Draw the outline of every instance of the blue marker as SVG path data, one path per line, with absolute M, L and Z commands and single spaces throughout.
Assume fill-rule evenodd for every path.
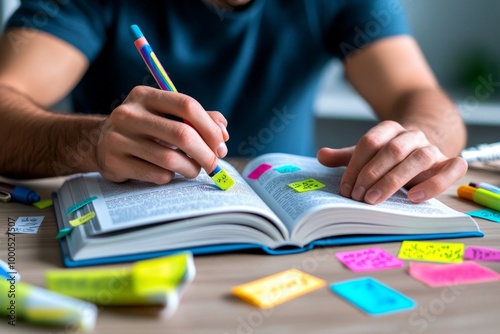
M 4 183 L 0 183 L 0 191 L 9 193 L 13 200 L 23 203 L 27 204 L 31 204 L 40 201 L 40 197 L 35 191 L 28 189 L 24 187 L 11 185 Z

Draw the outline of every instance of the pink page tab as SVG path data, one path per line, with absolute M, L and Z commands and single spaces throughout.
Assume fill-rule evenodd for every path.
M 500 275 L 491 269 L 484 267 L 474 262 L 465 262 L 457 264 L 439 264 L 415 263 L 410 263 L 409 272 L 412 277 L 432 287 L 438 287 L 465 284 L 487 282 L 496 281 L 500 280 Z
M 355 272 L 363 272 L 376 270 L 396 268 L 404 266 L 405 262 L 395 257 L 381 248 L 376 247 L 374 248 L 343 252 L 339 252 L 334 255 L 351 270 Z
M 500 250 L 483 247 L 469 246 L 471 247 L 467 247 L 464 253 L 463 258 L 472 260 L 490 262 L 500 262 Z
M 272 167 L 271 165 L 265 163 L 260 165 L 247 175 L 249 179 L 257 180 L 261 175 Z

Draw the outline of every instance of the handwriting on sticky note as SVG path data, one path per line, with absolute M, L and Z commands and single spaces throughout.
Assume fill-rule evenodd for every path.
M 500 223 L 500 211 L 495 210 L 491 209 L 481 209 L 483 210 L 479 210 L 468 212 L 465 213 L 467 214 L 474 217 L 481 218 L 495 222 Z
M 409 269 L 410 275 L 416 279 L 432 287 L 450 286 L 451 285 L 487 282 L 500 280 L 500 275 L 491 269 L 484 267 L 474 262 L 465 262 L 457 264 L 439 264 L 417 263 L 411 263 Z
M 332 284 L 330 288 L 332 291 L 364 311 L 371 315 L 382 315 L 399 311 L 412 309 L 416 306 L 415 302 L 406 296 L 393 289 L 370 277 L 365 277 Z
M 44 219 L 44 216 L 29 216 L 27 217 L 19 217 L 16 221 L 13 227 L 9 229 L 10 234 L 11 233 L 26 234 L 36 234 L 38 230 Z
M 255 180 L 259 179 L 261 175 L 272 167 L 271 165 L 267 164 L 264 163 L 255 168 L 253 171 L 248 174 L 248 178 L 251 179 Z
M 212 178 L 218 187 L 223 190 L 228 190 L 234 186 L 235 182 L 229 174 L 223 169 L 222 169 L 212 177 Z
M 312 178 L 311 178 L 297 182 L 291 183 L 288 186 L 298 192 L 305 192 L 309 191 L 316 190 L 323 188 L 325 185 L 318 181 Z
M 470 246 L 471 247 L 467 247 L 464 253 L 463 258 L 472 260 L 490 262 L 500 262 L 500 250 L 490 248 Z
M 396 268 L 404 266 L 404 262 L 381 248 L 377 247 L 372 248 L 343 252 L 338 252 L 334 255 L 351 270 L 355 272 L 361 272 L 384 269 Z
M 275 168 L 273 168 L 277 171 L 284 174 L 285 173 L 289 173 L 296 172 L 302 170 L 298 167 L 293 165 L 282 165 L 284 166 L 280 166 Z
M 95 212 L 93 211 L 90 212 L 82 216 L 69 221 L 69 223 L 72 227 L 76 227 L 80 225 L 84 224 L 90 220 L 95 217 Z
M 250 303 L 265 309 L 269 308 L 319 288 L 325 285 L 325 281 L 295 269 L 291 269 L 286 271 L 244 284 L 233 288 L 232 293 L 237 296 Z
M 418 241 L 403 241 L 397 258 L 409 260 L 428 261 L 438 262 L 453 263 L 462 262 L 464 250 L 464 244 L 460 243 L 442 243 Z

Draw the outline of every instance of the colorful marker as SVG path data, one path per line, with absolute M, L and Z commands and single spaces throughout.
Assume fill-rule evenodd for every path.
M 59 326 L 69 328 L 73 328 L 84 331 L 92 331 L 95 326 L 97 315 L 97 307 L 90 303 L 76 299 L 21 282 L 17 282 L 12 278 L 10 279 L 0 279 L 0 315 L 6 317 L 9 325 L 15 326 L 18 320 L 23 320 L 34 324 L 50 326 Z
M 40 196 L 34 191 L 20 186 L 16 186 L 0 182 L 0 191 L 5 192 L 11 195 L 12 200 L 27 204 L 31 204 L 40 201 Z
M 470 182 L 469 185 L 470 186 L 477 188 L 481 188 L 492 192 L 498 194 L 500 194 L 500 187 L 493 185 L 489 183 L 483 182 Z
M 135 41 L 134 44 L 149 70 L 162 90 L 177 92 L 176 88 L 156 56 L 152 48 L 137 25 L 132 25 L 130 28 L 130 32 Z M 235 182 L 226 171 L 218 166 L 209 175 L 220 189 L 227 190 L 231 188 L 235 183 Z
M 480 188 L 475 188 L 471 186 L 467 185 L 461 185 L 457 190 L 457 195 L 462 198 L 473 201 L 476 203 L 495 210 L 500 211 L 500 195 L 484 189 Z

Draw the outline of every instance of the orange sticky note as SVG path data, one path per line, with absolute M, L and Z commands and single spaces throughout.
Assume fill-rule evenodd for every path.
M 460 243 L 443 243 L 435 242 L 413 241 L 403 241 L 397 258 L 411 260 L 425 261 L 449 263 L 458 263 L 462 262 L 464 251 L 464 244 Z
M 237 296 L 253 305 L 258 306 L 264 309 L 270 308 L 274 306 L 324 286 L 326 284 L 325 281 L 295 269 L 291 269 L 286 271 L 244 284 L 233 288 L 232 293 Z

